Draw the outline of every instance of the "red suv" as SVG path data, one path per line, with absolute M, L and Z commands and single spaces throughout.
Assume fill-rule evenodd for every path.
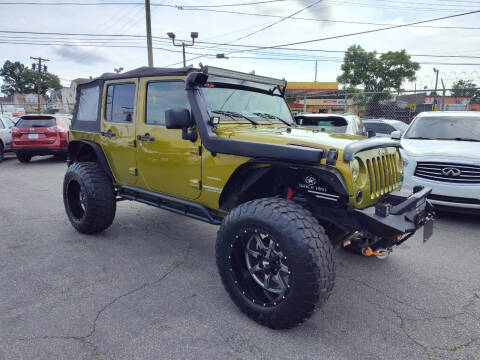
M 68 126 L 62 117 L 51 115 L 23 115 L 18 120 L 15 127 L 12 128 L 12 149 L 16 154 L 19 161 L 25 163 L 30 161 L 33 156 L 40 155 L 55 155 L 59 157 L 65 157 L 67 152 L 68 140 Z

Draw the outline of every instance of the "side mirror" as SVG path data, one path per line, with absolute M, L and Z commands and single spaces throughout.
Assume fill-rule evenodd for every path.
M 165 111 L 165 124 L 167 129 L 182 129 L 182 139 L 187 140 L 194 142 L 197 140 L 197 135 L 196 131 L 189 132 L 189 128 L 194 127 L 194 122 L 192 118 L 188 109 L 184 108 L 173 108 Z
M 395 131 L 393 131 L 390 135 L 391 139 L 396 140 L 400 140 L 401 138 L 401 132 L 397 130 Z
M 371 130 L 368 130 L 367 132 L 367 136 L 368 138 L 375 137 L 376 135 L 375 131 Z
M 188 128 L 193 126 L 193 121 L 191 117 L 188 109 L 184 108 L 172 108 L 174 109 L 169 109 L 165 111 L 165 124 L 167 129 L 179 129 Z

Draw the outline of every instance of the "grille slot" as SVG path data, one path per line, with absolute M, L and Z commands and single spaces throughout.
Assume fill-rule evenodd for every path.
M 385 194 L 394 190 L 399 184 L 399 177 L 394 154 L 387 154 L 385 155 L 377 156 L 366 160 L 366 169 L 367 167 L 370 183 L 370 191 L 372 199 L 380 197 Z
M 421 178 L 442 182 L 452 183 L 473 184 L 480 184 L 480 166 L 440 162 L 442 163 L 430 162 L 418 162 L 415 171 L 414 176 Z M 461 172 L 458 176 L 449 176 L 442 173 L 443 169 L 455 169 Z

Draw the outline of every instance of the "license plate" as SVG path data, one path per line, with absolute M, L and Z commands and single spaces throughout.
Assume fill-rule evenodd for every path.
M 426 242 L 432 236 L 433 232 L 433 223 L 434 223 L 433 219 L 429 219 L 425 222 L 424 226 L 424 230 L 423 241 Z
M 28 137 L 30 139 L 38 139 L 39 137 L 39 135 L 37 134 L 29 134 Z

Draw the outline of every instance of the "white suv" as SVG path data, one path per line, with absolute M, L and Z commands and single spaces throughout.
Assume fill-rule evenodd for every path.
M 401 141 L 405 168 L 404 177 L 404 184 L 409 187 L 420 185 L 431 187 L 432 192 L 429 198 L 437 208 L 447 210 L 475 212 L 480 212 L 480 112 L 449 112 L 423 112 L 418 115 L 406 131 Z M 399 133 L 391 135 L 399 138 Z
M 4 153 L 11 150 L 11 129 L 14 125 L 14 123 L 11 119 L 7 117 L 2 117 L 0 114 L 0 162 L 2 162 L 4 157 Z
M 295 116 L 295 122 L 299 125 L 305 127 L 326 131 L 351 135 L 367 136 L 367 132 L 361 120 L 358 116 L 350 114 L 337 114 L 315 113 L 305 113 L 303 114 L 299 114 Z

